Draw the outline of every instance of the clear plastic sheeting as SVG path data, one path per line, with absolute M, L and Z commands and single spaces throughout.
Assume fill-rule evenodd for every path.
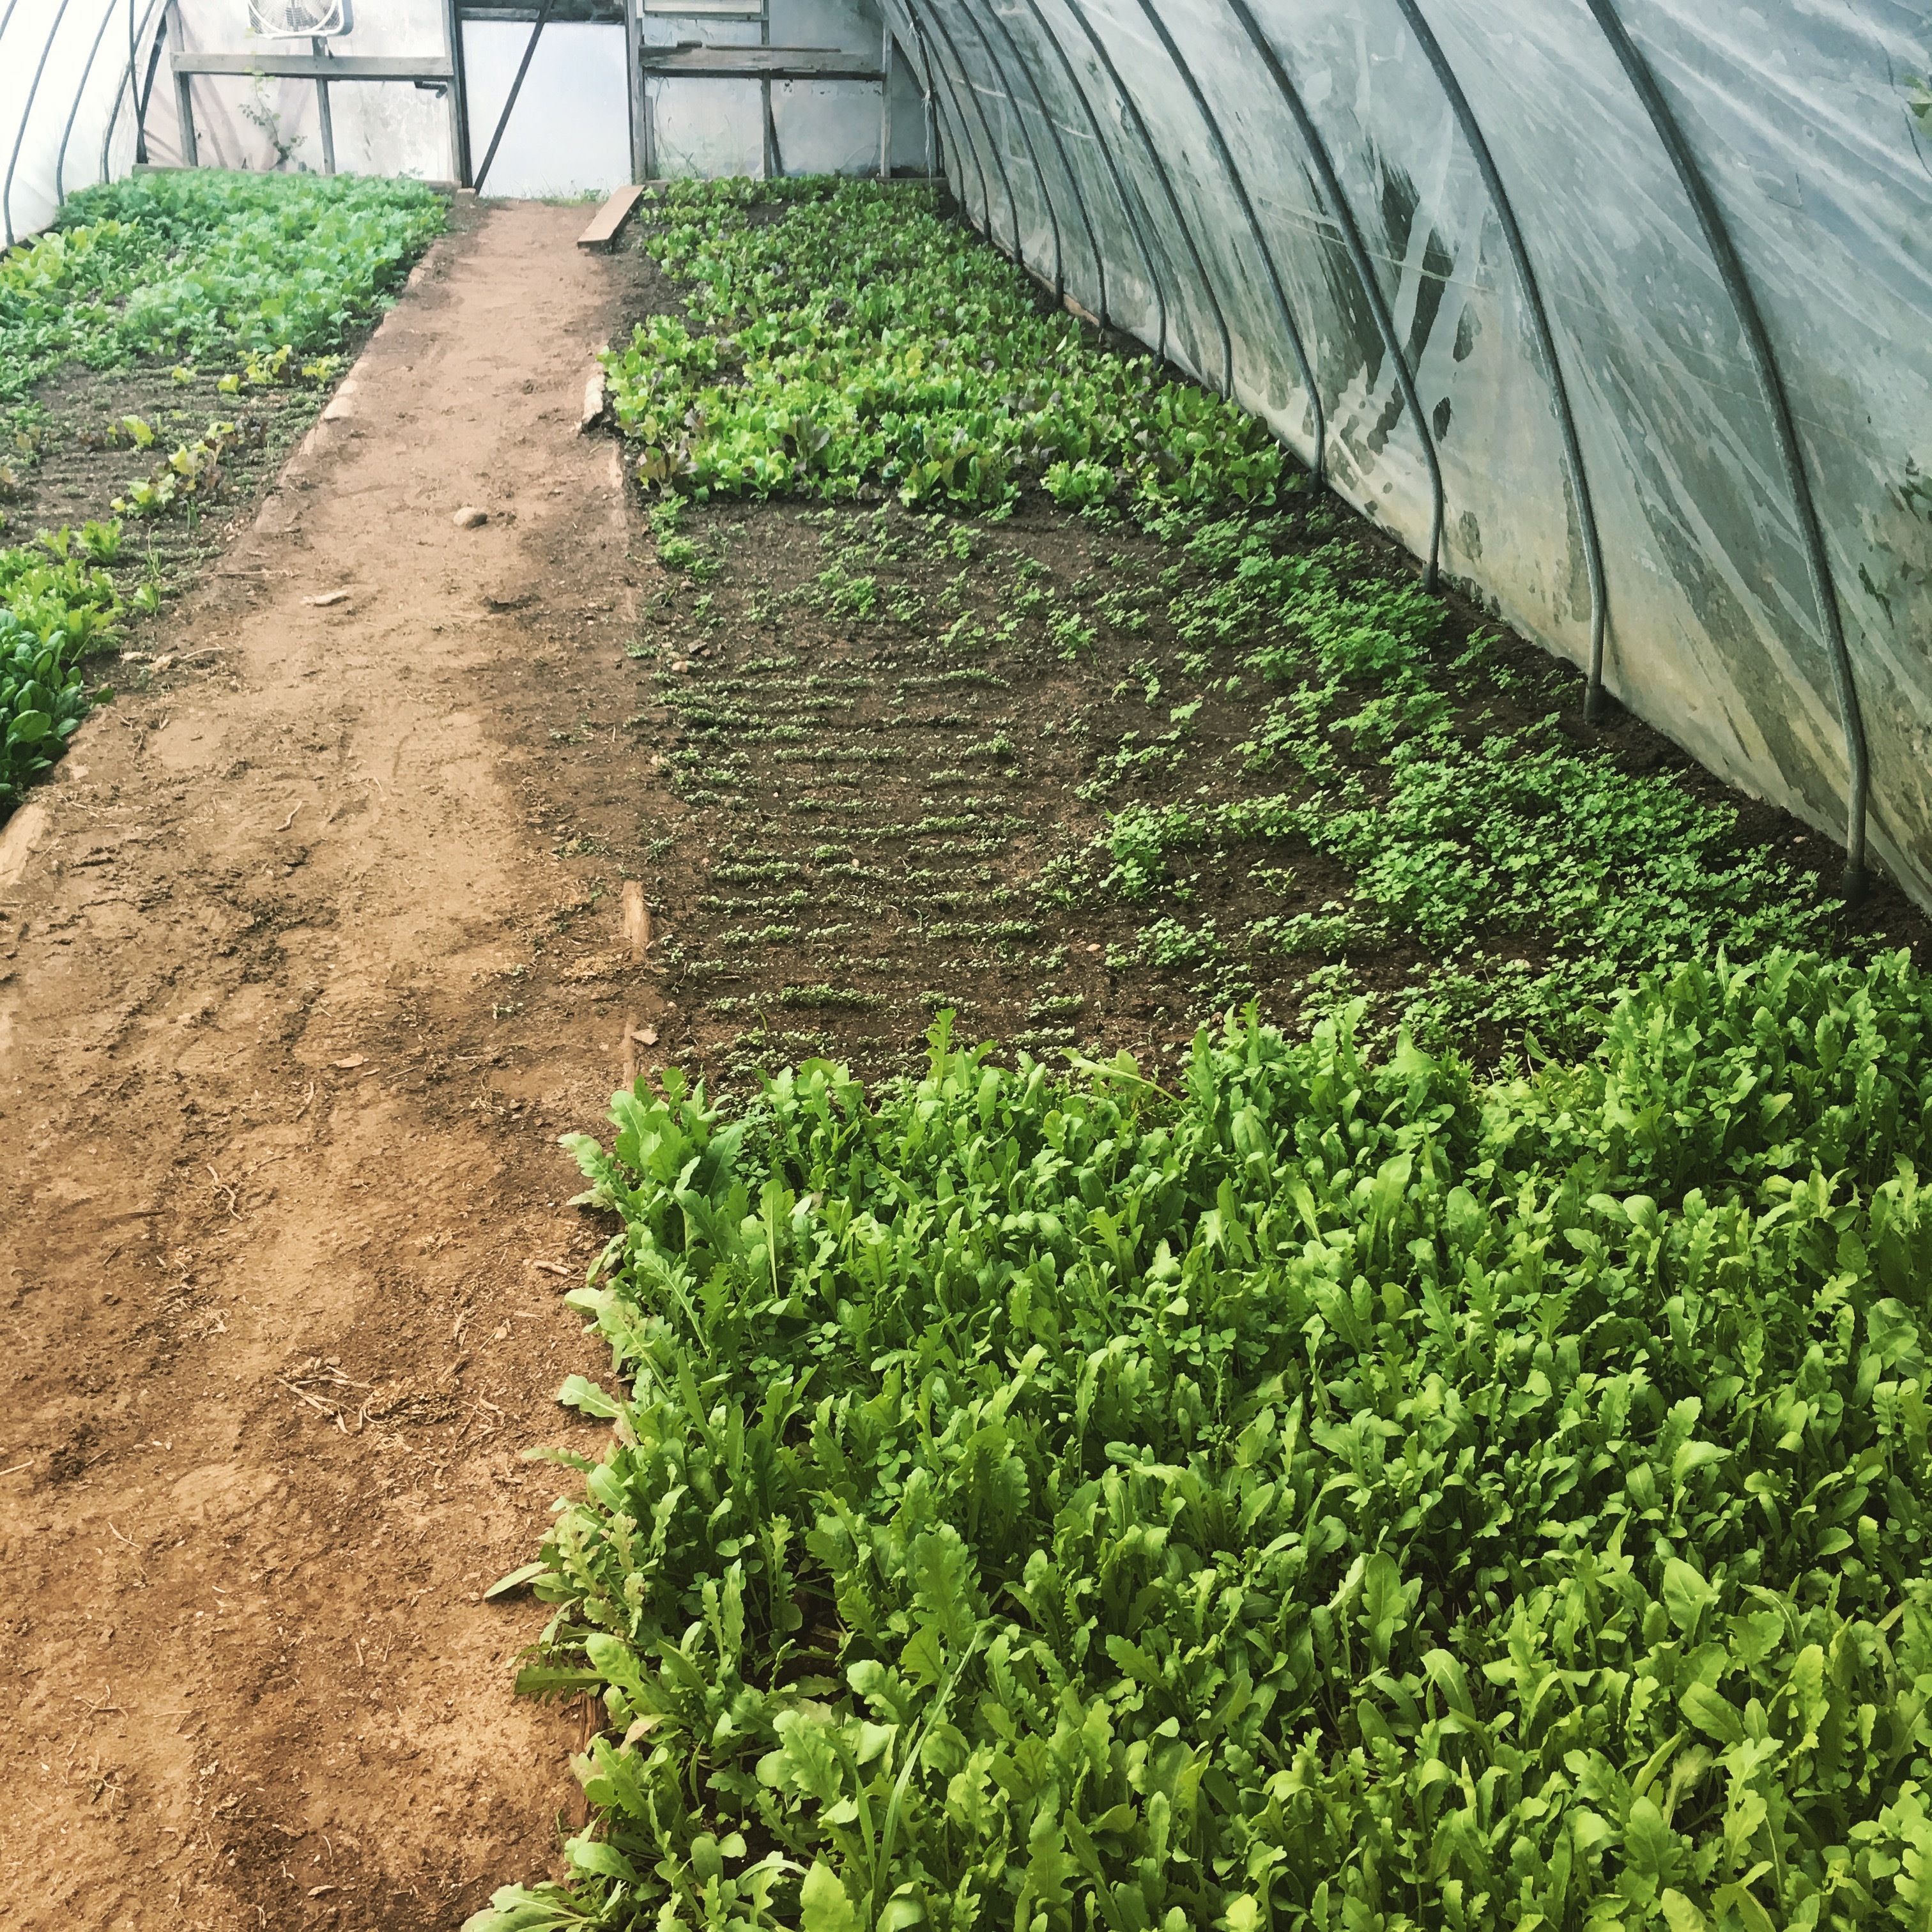
M 946 176 L 974 221 L 1045 280 L 1255 410 L 1341 494 L 1426 557 L 1439 515 L 1443 570 L 1487 608 L 1587 670 L 1599 620 L 1602 686 L 1725 777 L 1855 847 L 1863 820 L 1874 849 L 1922 902 L 1932 902 L 1932 139 L 1924 75 L 1932 71 L 1932 9 L 1877 0 L 1760 10 L 1658 0 L 905 0 L 934 78 Z M 1866 809 L 1854 780 L 1868 753 Z

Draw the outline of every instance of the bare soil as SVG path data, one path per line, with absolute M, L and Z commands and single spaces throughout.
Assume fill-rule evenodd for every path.
M 628 266 L 579 254 L 582 209 L 507 204 L 438 244 L 363 356 L 344 407 L 318 426 L 202 586 L 138 641 L 176 660 L 91 719 L 49 784 L 0 831 L 0 1550 L 10 1581 L 0 1621 L 0 1922 L 22 1926 L 450 1927 L 505 1880 L 550 1868 L 577 1715 L 512 1700 L 510 1672 L 542 1612 L 478 1599 L 531 1549 L 558 1484 L 520 1452 L 590 1431 L 549 1400 L 565 1373 L 598 1365 L 560 1299 L 591 1250 L 554 1134 L 599 1114 L 623 1051 L 595 998 L 616 915 L 538 836 L 555 794 L 624 795 L 634 812 L 669 813 L 634 742 L 560 745 L 586 677 L 613 675 L 636 585 L 614 448 L 575 433 L 591 353 L 626 304 Z M 640 1013 L 661 1012 L 652 982 L 638 976 Z M 482 528 L 454 527 L 462 505 L 488 510 Z

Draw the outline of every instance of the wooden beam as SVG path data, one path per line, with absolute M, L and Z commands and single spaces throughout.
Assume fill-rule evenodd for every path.
M 641 62 L 644 72 L 659 76 L 806 80 L 852 80 L 878 82 L 885 77 L 874 56 L 836 50 L 775 46 L 765 47 L 644 48 Z
M 168 0 L 166 13 L 166 32 L 177 100 L 180 158 L 184 166 L 193 168 L 200 165 L 190 76 L 193 70 L 183 68 L 183 37 L 178 0 Z
M 254 54 L 235 55 L 180 51 L 171 54 L 172 71 L 182 86 L 190 75 L 296 78 L 326 81 L 351 80 L 448 82 L 453 77 L 449 60 L 434 56 L 417 58 L 378 56 Z
M 644 192 L 642 184 L 631 184 L 619 188 L 602 204 L 592 220 L 578 239 L 578 246 L 590 253 L 605 254 L 612 252 L 622 228 L 628 222 Z

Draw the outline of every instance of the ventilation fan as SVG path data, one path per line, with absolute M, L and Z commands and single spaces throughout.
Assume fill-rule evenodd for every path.
M 254 33 L 271 38 L 329 38 L 349 34 L 352 30 L 352 0 L 249 0 L 249 14 Z

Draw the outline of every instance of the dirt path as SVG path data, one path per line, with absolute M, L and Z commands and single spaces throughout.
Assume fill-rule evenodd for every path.
M 440 244 L 256 520 L 170 630 L 178 663 L 91 721 L 53 782 L 0 834 L 0 1924 L 56 1927 L 452 1927 L 498 1882 L 550 1865 L 574 1719 L 510 1700 L 510 1664 L 543 1612 L 479 1602 L 481 1590 L 528 1554 L 563 1474 L 518 1460 L 530 1444 L 602 1438 L 548 1400 L 563 1374 L 598 1364 L 559 1298 L 591 1250 L 554 1135 L 597 1118 L 618 1065 L 613 1001 L 662 1016 L 663 1006 L 602 962 L 617 930 L 614 873 L 602 898 L 538 838 L 563 796 L 621 799 L 632 823 L 652 802 L 634 753 L 615 740 L 560 746 L 590 676 L 613 681 L 634 587 L 614 448 L 574 434 L 591 350 L 614 325 L 623 272 L 572 246 L 582 210 L 506 205 Z M 482 529 L 453 526 L 463 503 L 489 511 Z

